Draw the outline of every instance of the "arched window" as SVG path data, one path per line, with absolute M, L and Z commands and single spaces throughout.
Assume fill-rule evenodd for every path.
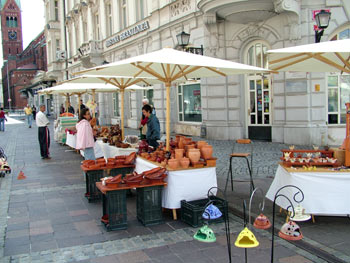
M 6 17 L 6 26 L 9 27 L 10 27 L 10 17 Z
M 327 101 L 328 99 L 327 108 L 327 118 L 328 124 L 346 124 L 346 108 L 345 103 L 350 101 L 350 75 L 345 73 L 342 74 L 338 73 L 329 73 L 327 77 Z M 342 29 L 330 39 L 333 40 L 350 39 L 350 26 Z
M 15 17 L 14 20 L 14 27 L 17 27 L 18 26 L 17 17 Z

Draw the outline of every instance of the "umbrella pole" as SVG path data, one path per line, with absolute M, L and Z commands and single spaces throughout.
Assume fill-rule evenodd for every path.
M 92 96 L 93 106 L 95 103 L 95 89 L 92 89 Z M 93 109 L 93 118 L 95 118 L 95 109 Z
M 78 115 L 79 113 L 78 117 L 80 115 L 81 103 L 81 95 L 79 92 L 78 97 Z
M 124 88 L 122 88 L 120 89 L 121 95 L 121 122 L 122 138 L 122 142 L 124 139 L 124 92 L 125 92 Z
M 165 83 L 166 89 L 166 151 L 169 151 L 170 149 L 170 94 L 171 82 L 167 82 Z
M 69 105 L 68 107 L 69 103 L 69 95 L 67 92 L 66 97 L 66 111 L 68 114 L 68 109 Z

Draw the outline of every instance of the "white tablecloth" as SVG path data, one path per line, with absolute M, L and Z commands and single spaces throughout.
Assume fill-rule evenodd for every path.
M 207 198 L 207 194 L 209 189 L 217 186 L 216 169 L 214 166 L 209 168 L 205 168 L 184 170 L 174 171 L 169 171 L 166 180 L 168 184 L 167 187 L 164 188 L 162 198 L 162 207 L 170 209 L 176 209 L 181 207 L 180 201 L 185 200 L 190 201 Z M 136 164 L 135 171 L 139 173 L 157 167 L 156 165 L 140 158 L 136 158 Z
M 98 140 L 97 139 L 96 144 L 101 148 L 105 159 L 107 160 L 107 158 L 112 158 L 116 156 L 127 155 L 132 154 L 130 153 L 135 152 L 138 150 L 134 148 L 120 148 L 113 146 L 112 146 L 107 143 L 102 142 L 104 141 Z
M 290 173 L 281 166 L 279 165 L 274 179 L 267 193 L 266 197 L 273 201 L 277 190 L 286 185 L 294 185 L 300 188 L 304 194 L 304 201 L 300 204 L 305 208 L 305 212 L 316 215 L 345 215 L 350 214 L 350 173 L 342 172 L 296 172 Z M 275 203 L 283 208 L 287 208 L 288 204 L 283 197 L 279 197 Z M 293 194 L 296 190 L 287 189 L 283 189 L 280 193 L 286 194 L 286 196 L 293 200 Z
M 75 135 L 69 134 L 67 131 L 66 136 L 66 145 L 67 145 L 75 149 L 76 145 L 76 133 Z M 95 157 L 98 158 L 104 157 L 104 154 L 99 144 L 96 141 L 94 148 Z M 80 153 L 83 157 L 84 155 L 84 151 L 82 150 L 80 150 Z

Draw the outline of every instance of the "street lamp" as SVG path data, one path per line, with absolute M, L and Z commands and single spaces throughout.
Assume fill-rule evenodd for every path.
M 315 19 L 317 24 L 317 28 L 315 30 L 315 43 L 319 43 L 323 35 L 324 29 L 326 29 L 328 27 L 331 15 L 331 12 L 324 10 L 322 10 L 315 15 Z
M 10 91 L 9 76 L 9 71 L 8 67 L 9 61 L 7 60 L 5 60 L 3 61 L 7 63 L 7 84 L 8 94 L 7 98 L 8 96 L 9 111 L 11 111 L 11 100 Z
M 189 43 L 190 35 L 190 34 L 183 31 L 182 32 L 176 35 L 178 43 L 178 45 L 182 47 L 184 52 L 185 51 L 191 53 L 203 55 L 203 45 L 200 46 L 202 47 L 187 47 Z

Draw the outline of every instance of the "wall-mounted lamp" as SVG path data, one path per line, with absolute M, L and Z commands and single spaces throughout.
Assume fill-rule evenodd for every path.
M 315 19 L 317 24 L 317 28 L 315 30 L 315 43 L 319 43 L 323 35 L 324 29 L 326 29 L 329 25 L 330 18 L 331 16 L 331 12 L 324 10 L 322 10 L 315 15 Z
M 178 43 L 178 45 L 182 47 L 183 49 L 183 51 L 191 53 L 203 55 L 204 50 L 203 49 L 203 45 L 200 46 L 202 47 L 187 47 L 189 43 L 190 35 L 190 34 L 183 31 L 182 32 L 176 35 Z

